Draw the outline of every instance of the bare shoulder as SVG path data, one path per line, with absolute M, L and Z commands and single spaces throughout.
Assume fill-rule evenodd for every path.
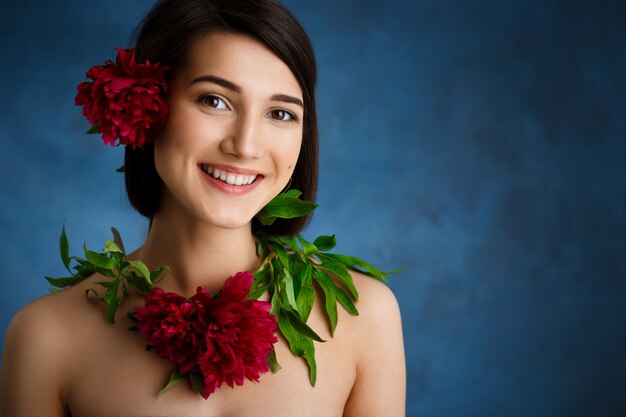
M 367 346 L 371 346 L 371 337 L 374 333 L 384 339 L 388 336 L 396 339 L 401 338 L 401 319 L 399 306 L 396 297 L 390 288 L 385 284 L 373 278 L 357 272 L 351 272 L 355 286 L 359 294 L 359 299 L 356 305 L 360 314 L 354 321 L 353 330 L 357 332 L 357 336 L 362 337 L 370 341 L 366 346 L 360 347 L 367 349 Z
M 377 280 L 359 273 L 352 273 L 353 279 L 359 294 L 359 300 L 357 304 L 359 315 L 353 323 L 355 350 L 358 354 L 357 361 L 357 376 L 344 411 L 344 416 L 372 417 L 377 416 L 403 416 L 405 407 L 406 373 L 404 347 L 400 311 L 396 297 L 388 286 Z
M 73 288 L 42 297 L 30 303 L 17 312 L 10 322 L 5 338 L 0 375 L 0 410 L 6 415 L 48 415 L 52 416 L 63 415 L 63 390 L 72 374 L 72 360 L 78 336 L 75 332 L 77 320 L 84 320 L 83 308 L 87 302 L 84 292 L 77 288 Z M 37 392 L 38 402 L 31 401 L 33 392 Z
M 28 334 L 40 340 L 55 344 L 62 344 L 73 327 L 67 324 L 85 317 L 83 313 L 87 311 L 88 301 L 83 288 L 87 288 L 86 281 L 74 287 L 44 296 L 31 302 L 18 311 L 11 321 L 6 336 L 19 339 L 21 334 Z
M 65 327 L 63 318 L 67 316 L 66 311 L 68 308 L 66 302 L 68 298 L 67 294 L 61 293 L 56 293 L 41 297 L 31 302 L 18 311 L 12 319 L 9 325 L 6 336 L 6 349 L 16 345 L 21 352 L 25 349 L 31 349 L 35 351 L 43 345 L 48 346 L 53 349 L 63 343 L 65 334 Z M 29 340 L 35 343 L 28 343 Z
M 18 359 L 28 355 L 44 355 L 49 359 L 62 359 L 66 350 L 75 345 L 74 332 L 76 323 L 86 319 L 88 301 L 83 290 L 78 286 L 44 296 L 31 302 L 18 311 L 12 319 L 7 330 L 5 341 L 5 353 L 15 354 Z
M 385 318 L 392 319 L 399 319 L 399 309 L 397 300 L 391 289 L 384 283 L 376 279 L 357 272 L 351 271 L 351 274 L 359 294 L 359 299 L 358 303 L 361 314 L 370 319 L 384 320 Z

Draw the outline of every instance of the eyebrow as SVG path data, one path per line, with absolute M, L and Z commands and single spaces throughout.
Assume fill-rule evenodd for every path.
M 194 79 L 190 84 L 191 85 L 201 82 L 208 82 L 216 84 L 221 86 L 227 89 L 237 93 L 241 93 L 242 89 L 241 87 L 223 78 L 211 75 L 203 75 Z M 295 104 L 303 108 L 304 108 L 303 102 L 298 98 L 291 96 L 283 94 L 275 94 L 270 97 L 270 101 L 280 101 Z
M 277 94 L 279 95 L 274 95 L 270 97 L 271 102 L 272 101 L 280 101 L 288 103 L 296 104 L 304 109 L 304 107 L 303 102 L 299 99 L 298 98 L 282 94 Z

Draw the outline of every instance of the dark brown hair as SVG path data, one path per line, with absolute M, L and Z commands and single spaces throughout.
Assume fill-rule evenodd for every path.
M 290 188 L 302 190 L 302 199 L 315 202 L 318 174 L 318 135 L 315 102 L 316 65 L 314 53 L 308 36 L 293 15 L 277 1 L 271 0 L 160 0 L 155 4 L 135 30 L 133 40 L 137 62 L 142 64 L 145 60 L 169 67 L 166 77 L 169 81 L 185 66 L 188 52 L 193 43 L 209 33 L 222 32 L 249 35 L 270 48 L 290 69 L 295 76 L 303 93 L 304 108 L 303 139 L 299 157 L 293 173 Z M 125 154 L 125 179 L 128 198 L 134 208 L 150 219 L 158 212 L 161 203 L 163 183 L 157 173 L 154 163 L 154 147 L 148 143 L 143 149 L 126 147 Z M 276 235 L 296 235 L 307 225 L 310 216 L 293 219 L 278 219 L 272 226 L 263 226 L 254 219 L 253 230 Z

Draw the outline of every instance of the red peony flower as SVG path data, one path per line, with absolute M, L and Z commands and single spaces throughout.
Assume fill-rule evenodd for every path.
M 272 344 L 278 341 L 275 335 L 277 328 L 276 317 L 269 314 L 271 303 L 257 300 L 246 300 L 253 281 L 252 273 L 245 271 L 227 279 L 219 297 L 210 298 L 206 288 L 199 287 L 196 295 L 191 298 L 198 310 L 198 319 L 207 330 L 205 334 L 206 350 L 199 355 L 198 362 L 204 381 L 202 395 L 205 399 L 225 382 L 229 386 L 242 385 L 245 379 L 258 381 L 260 374 L 269 371 L 267 359 L 272 349 Z
M 195 295 L 188 300 L 179 295 L 156 288 L 146 296 L 145 308 L 137 308 L 135 316 L 139 332 L 146 337 L 148 345 L 154 347 L 156 353 L 178 366 L 180 372 L 185 374 L 192 373 L 201 374 L 204 384 L 201 394 L 205 399 L 224 383 L 231 387 L 243 384 L 244 379 L 258 381 L 260 374 L 269 371 L 267 359 L 277 340 L 275 333 L 277 329 L 276 316 L 269 314 L 271 306 L 269 302 L 246 299 L 253 281 L 252 273 L 248 272 L 241 272 L 227 279 L 219 295 L 212 297 L 205 287 L 198 287 Z
M 145 307 L 136 309 L 135 317 L 139 333 L 145 336 L 147 345 L 155 348 L 155 352 L 163 358 L 169 360 L 179 367 L 180 372 L 184 373 L 199 372 L 196 358 L 196 354 L 203 339 L 197 332 L 193 325 L 197 312 L 194 306 L 183 297 L 175 293 L 169 293 L 159 288 L 155 288 L 145 296 Z
M 115 63 L 109 60 L 102 66 L 94 66 L 85 74 L 94 81 L 81 82 L 77 88 L 78 92 L 75 98 L 75 104 L 83 106 L 82 112 L 92 125 L 97 125 L 99 134 L 101 133 L 105 144 L 113 146 L 118 138 L 120 144 L 126 145 L 130 144 L 133 148 L 140 146 L 151 140 L 152 134 L 163 126 L 167 118 L 168 110 L 164 95 L 167 89 L 164 74 L 168 67 L 152 64 L 148 61 L 144 64 L 136 64 L 134 50 L 117 48 L 118 54 Z

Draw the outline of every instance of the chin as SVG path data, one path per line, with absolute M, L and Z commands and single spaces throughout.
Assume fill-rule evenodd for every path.
M 237 213 L 235 209 L 229 212 L 212 212 L 208 215 L 202 216 L 203 220 L 207 223 L 219 228 L 228 229 L 239 229 L 245 227 L 250 227 L 252 219 L 254 215 L 249 213 Z
M 211 223 L 215 226 L 224 229 L 234 230 L 239 229 L 246 227 L 250 227 L 251 223 L 251 220 L 244 222 L 236 220 L 228 220 L 226 221 L 217 222 Z

